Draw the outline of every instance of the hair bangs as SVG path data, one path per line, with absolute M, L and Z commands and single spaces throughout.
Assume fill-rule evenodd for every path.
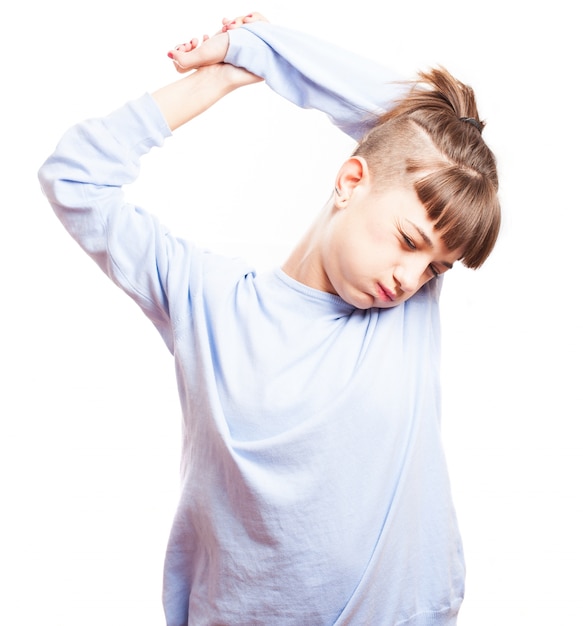
M 495 187 L 487 178 L 473 171 L 455 166 L 450 166 L 433 172 L 419 179 L 414 185 L 420 200 L 426 208 L 429 219 L 434 223 L 434 227 L 440 234 L 446 247 L 451 250 L 462 249 L 461 263 L 470 268 L 476 269 L 484 263 L 494 247 L 500 228 L 501 219 L 499 202 Z

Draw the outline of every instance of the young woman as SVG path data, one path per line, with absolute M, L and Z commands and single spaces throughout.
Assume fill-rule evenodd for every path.
M 413 86 L 400 83 L 385 68 L 301 34 L 265 22 L 256 14 L 228 22 L 217 36 L 182 45 L 170 53 L 185 78 L 127 104 L 104 118 L 85 121 L 68 131 L 39 173 L 46 195 L 67 229 L 110 277 L 135 300 L 157 328 L 174 356 L 183 414 L 182 492 L 169 541 L 165 566 L 164 605 L 168 625 L 241 624 L 298 625 L 365 624 L 420 626 L 454 624 L 463 598 L 464 562 L 440 438 L 438 296 L 443 274 L 458 260 L 473 268 L 482 264 L 495 243 L 500 221 L 495 161 L 484 141 L 472 91 L 442 70 L 428 72 Z M 320 109 L 360 143 L 330 183 L 331 197 L 282 267 L 259 275 L 245 263 L 205 252 L 166 231 L 151 214 L 124 201 L 122 187 L 137 178 L 140 157 L 228 93 L 260 79 L 297 104 Z

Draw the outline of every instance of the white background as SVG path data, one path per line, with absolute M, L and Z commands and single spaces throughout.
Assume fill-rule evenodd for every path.
M 217 30 L 220 18 L 259 9 L 276 22 L 308 31 L 399 69 L 406 76 L 440 63 L 476 89 L 482 116 L 489 122 L 483 134 L 499 158 L 504 224 L 500 243 L 485 267 L 477 272 L 456 268 L 447 278 L 443 294 L 443 429 L 468 568 L 466 597 L 459 626 L 569 625 L 580 623 L 582 542 L 582 351 L 580 278 L 582 274 L 580 46 L 574 4 L 492 0 L 484 4 L 453 0 L 383 3 L 376 0 L 317 2 L 184 2 L 55 0 L 43 3 L 3 5 L 0 17 L 2 157 L 1 293 L 0 494 L 0 623 L 15 626 L 162 625 L 160 596 L 163 553 L 177 495 L 180 417 L 171 359 L 158 335 L 131 301 L 114 289 L 62 230 L 38 188 L 36 172 L 66 128 L 84 117 L 100 115 L 175 78 L 166 50 L 194 36 Z M 239 91 L 184 129 L 144 161 L 142 178 L 127 194 L 156 213 L 176 232 L 218 249 L 237 250 L 261 266 L 280 262 L 328 196 L 335 171 L 352 146 L 320 114 L 298 110 L 279 99 L 263 84 Z

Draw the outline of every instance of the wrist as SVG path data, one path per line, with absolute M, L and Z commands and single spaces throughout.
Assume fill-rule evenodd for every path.
M 202 67 L 195 73 L 202 72 L 205 80 L 208 79 L 215 82 L 218 88 L 222 90 L 224 95 L 238 88 L 258 82 L 261 82 L 263 79 L 251 73 L 243 68 L 232 65 L 228 63 L 219 63 Z
M 238 73 L 236 68 L 223 63 L 218 63 L 211 65 L 202 67 L 198 69 L 189 76 L 192 89 L 197 92 L 201 90 L 209 89 L 216 93 L 218 99 L 233 91 L 244 84 L 241 80 L 237 80 Z
M 194 72 L 179 80 L 153 92 L 152 96 L 158 105 L 170 129 L 174 130 L 203 112 L 238 86 L 220 66 L 208 66 Z

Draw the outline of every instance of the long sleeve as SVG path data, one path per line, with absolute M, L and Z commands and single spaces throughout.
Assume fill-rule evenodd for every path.
M 407 88 L 401 77 L 387 67 L 305 34 L 283 27 L 263 22 L 257 22 L 228 32 L 230 44 L 225 61 L 233 65 L 242 67 L 265 79 L 267 84 L 276 92 L 300 107 L 311 108 L 324 112 L 339 129 L 358 141 L 375 124 L 379 115 L 390 109 L 393 102 L 404 94 Z
M 103 118 L 86 120 L 67 131 L 52 154 L 39 170 L 39 178 L 44 192 L 57 215 L 71 235 L 113 281 L 133 298 L 157 327 L 169 347 L 172 348 L 167 293 L 171 258 L 190 254 L 185 243 L 171 237 L 155 218 L 141 209 L 126 202 L 122 187 L 136 180 L 140 167 L 139 159 L 154 146 L 161 146 L 165 138 L 171 134 L 161 113 L 151 96 L 147 94 Z

